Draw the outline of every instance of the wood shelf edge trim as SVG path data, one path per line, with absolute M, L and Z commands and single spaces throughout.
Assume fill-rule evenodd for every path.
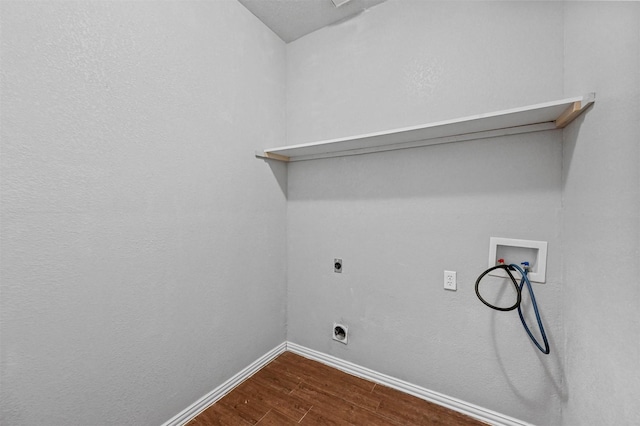
M 594 103 L 595 99 L 595 93 L 592 92 L 584 96 L 583 99 L 574 102 L 566 108 L 563 112 L 555 121 L 556 128 L 561 129 L 565 127 L 569 124 L 576 118 L 580 115 L 590 106 Z
M 291 158 L 287 156 L 266 151 L 262 152 L 263 151 L 256 151 L 255 154 L 256 157 L 266 159 L 275 160 L 284 162 L 288 162 L 291 161 Z
M 564 110 L 562 114 L 555 120 L 555 126 L 560 129 L 565 127 L 567 125 L 577 117 L 581 110 L 581 102 L 577 101 L 572 104 Z

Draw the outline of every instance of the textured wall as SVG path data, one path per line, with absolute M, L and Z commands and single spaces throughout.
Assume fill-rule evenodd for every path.
M 564 425 L 598 424 L 607 425 L 640 425 L 640 314 L 639 260 L 640 256 L 640 72 L 640 4 L 633 2 L 568 2 L 565 7 L 565 89 L 567 94 L 587 90 L 596 90 L 597 101 L 587 115 L 568 127 L 565 133 L 563 171 L 563 256 L 565 264 L 563 300 L 566 335 L 566 377 L 568 400 L 564 407 Z
M 375 154 L 289 164 L 288 245 L 288 339 L 292 341 L 458 398 L 537 424 L 559 424 L 562 398 L 562 362 L 560 221 L 562 133 L 548 132 Z M 289 144 L 423 123 L 561 98 L 563 94 L 562 4 L 545 3 L 408 2 L 388 1 L 352 20 L 316 32 L 287 45 L 287 140 Z M 551 356 L 541 355 L 529 341 L 514 312 L 500 313 L 486 308 L 475 296 L 473 285 L 478 274 L 486 268 L 490 236 L 549 241 L 548 282 L 535 287 L 552 346 Z M 330 340 L 331 325 L 336 319 L 349 325 L 349 346 Z M 444 269 L 458 271 L 458 292 L 443 291 Z M 344 273 L 334 275 L 331 262 L 335 256 L 344 259 Z
M 281 144 L 284 136 L 284 44 L 236 1 L 189 2 L 2 2 L 2 290 L 1 423 L 8 425 L 148 425 L 161 424 L 285 339 L 285 268 L 286 166 L 268 165 L 253 158 L 254 149 Z
M 352 19 L 310 34 L 287 45 L 288 62 L 287 99 L 287 138 L 290 143 L 309 142 L 437 121 L 547 101 L 562 94 L 562 8 L 558 5 L 529 2 L 448 2 L 389 0 Z

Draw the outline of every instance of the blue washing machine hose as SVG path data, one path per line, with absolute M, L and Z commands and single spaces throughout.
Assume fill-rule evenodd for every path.
M 481 274 L 476 281 L 475 286 L 476 295 L 486 306 L 499 311 L 508 311 L 517 309 L 519 317 L 524 328 L 531 340 L 540 351 L 545 354 L 549 354 L 550 350 L 547 338 L 540 316 L 534 293 L 527 273 L 528 262 L 523 262 L 524 268 L 515 264 L 506 265 L 502 264 L 497 265 L 488 269 Z M 504 307 L 495 306 L 486 301 L 481 295 L 479 291 L 479 285 L 483 277 L 492 271 L 497 269 L 501 269 L 505 270 L 513 285 L 517 295 L 516 301 L 512 306 Z M 521 296 L 522 290 L 526 283 L 536 318 L 539 330 L 543 340 L 544 348 L 533 335 L 524 318 L 521 307 L 522 296 Z M 522 277 L 519 285 L 511 271 L 518 271 Z

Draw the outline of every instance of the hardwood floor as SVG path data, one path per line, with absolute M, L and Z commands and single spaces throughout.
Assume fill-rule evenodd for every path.
M 288 352 L 285 352 L 191 421 L 187 426 L 212 426 L 216 425 L 235 426 L 256 425 L 260 426 L 319 425 L 461 425 L 478 426 L 484 423 L 459 413 L 395 390 L 342 372 L 325 365 Z

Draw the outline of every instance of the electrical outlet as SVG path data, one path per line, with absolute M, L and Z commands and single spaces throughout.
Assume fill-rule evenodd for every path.
M 444 289 L 449 290 L 456 291 L 457 289 L 456 271 L 446 271 L 445 269 L 444 274 Z

